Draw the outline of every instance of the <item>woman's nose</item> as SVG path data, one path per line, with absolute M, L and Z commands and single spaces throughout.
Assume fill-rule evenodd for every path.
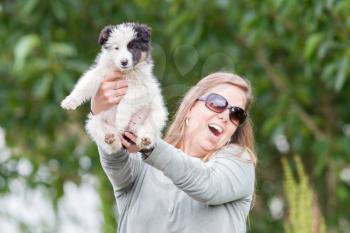
M 229 119 L 229 109 L 226 109 L 226 110 L 220 113 L 218 113 L 218 118 L 225 122 L 227 122 Z

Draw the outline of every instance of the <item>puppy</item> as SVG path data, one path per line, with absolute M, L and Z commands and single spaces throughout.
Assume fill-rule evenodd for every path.
M 142 125 L 136 125 L 132 131 L 138 136 L 136 144 L 142 149 L 148 149 L 154 146 L 155 139 L 161 136 L 161 130 L 165 125 L 167 118 L 167 113 L 160 90 L 159 83 L 153 75 L 153 62 L 151 56 L 150 33 L 150 29 L 147 25 L 134 23 L 122 23 L 124 24 L 106 26 L 100 33 L 99 42 L 102 48 L 96 59 L 95 64 L 91 66 L 87 72 L 79 79 L 73 90 L 61 103 L 61 107 L 68 110 L 73 110 L 96 94 L 100 84 L 106 75 L 112 73 L 113 71 L 120 70 L 124 73 L 128 87 L 127 92 L 119 103 L 111 108 L 96 115 L 89 114 L 86 124 L 86 129 L 88 133 L 97 144 L 106 152 L 110 154 L 119 150 L 122 146 L 117 134 L 122 134 L 127 130 L 129 130 L 128 125 L 132 116 L 139 111 L 148 111 L 147 117 L 143 121 Z

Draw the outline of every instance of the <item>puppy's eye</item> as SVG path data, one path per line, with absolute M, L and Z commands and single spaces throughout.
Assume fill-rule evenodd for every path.
M 119 50 L 119 47 L 115 47 L 115 50 Z

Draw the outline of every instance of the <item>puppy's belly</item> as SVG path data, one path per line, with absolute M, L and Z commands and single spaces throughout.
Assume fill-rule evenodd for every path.
M 112 126 L 115 127 L 116 125 L 115 126 L 116 112 L 116 108 L 117 110 L 116 106 L 108 110 L 101 113 L 101 117 L 103 121 L 104 120 L 107 124 Z

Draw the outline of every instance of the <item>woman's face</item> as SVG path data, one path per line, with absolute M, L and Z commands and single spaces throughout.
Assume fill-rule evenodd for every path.
M 185 152 L 195 157 L 202 157 L 211 151 L 219 148 L 226 144 L 237 129 L 237 123 L 230 122 L 229 115 L 229 109 L 227 109 L 221 113 L 214 112 L 205 106 L 205 101 L 197 101 L 186 116 L 189 118 L 185 136 L 184 147 Z M 239 87 L 229 84 L 220 84 L 208 90 L 203 96 L 206 96 L 211 93 L 215 93 L 224 97 L 228 102 L 229 106 L 236 106 L 245 109 L 246 99 L 245 92 Z

